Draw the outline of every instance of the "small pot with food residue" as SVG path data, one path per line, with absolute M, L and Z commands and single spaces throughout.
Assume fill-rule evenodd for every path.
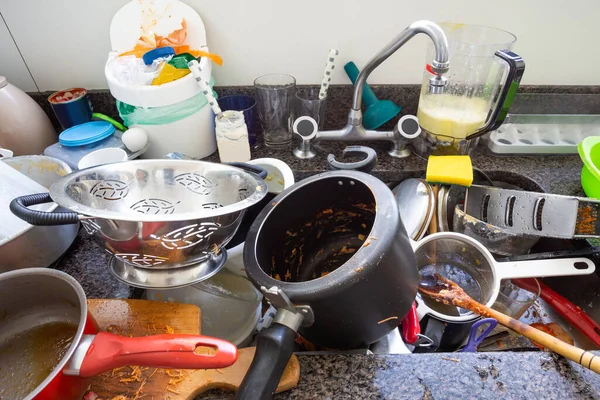
M 32 268 L 0 274 L 0 399 L 59 399 L 63 400 L 80 399 L 88 386 L 90 377 L 117 367 L 131 365 L 185 369 L 224 368 L 231 365 L 237 360 L 237 349 L 233 344 L 219 339 L 196 335 L 170 334 L 133 338 L 120 336 L 104 332 L 99 333 L 92 315 L 88 313 L 87 302 L 83 289 L 75 279 L 65 273 L 50 269 Z M 195 351 L 198 347 L 215 349 L 214 354 L 206 355 Z
M 383 337 L 398 326 L 413 304 L 417 290 L 417 272 L 414 254 L 408 236 L 400 218 L 393 193 L 383 182 L 368 174 L 355 171 L 331 171 L 308 178 L 285 190 L 263 209 L 249 230 L 244 250 L 244 262 L 249 279 L 259 288 L 279 288 L 294 305 L 304 305 L 312 310 L 311 323 L 299 328 L 299 333 L 315 345 L 336 349 L 352 349 L 370 345 Z M 268 375 L 269 366 L 281 361 L 277 353 L 283 346 L 290 352 L 295 333 L 283 319 L 276 317 L 275 322 L 282 332 L 271 331 L 272 345 L 268 346 L 270 351 L 261 352 L 261 336 L 257 341 L 257 355 L 237 397 L 242 398 L 258 398 L 269 393 L 258 387 L 263 375 Z M 259 361 L 265 353 L 278 361 L 263 364 Z M 263 372 L 255 375 L 252 370 Z

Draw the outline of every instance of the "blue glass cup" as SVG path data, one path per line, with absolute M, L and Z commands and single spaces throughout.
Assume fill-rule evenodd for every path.
M 49 96 L 48 100 L 63 130 L 91 121 L 93 112 L 92 105 L 87 93 L 87 90 L 83 88 L 73 88 L 58 91 Z
M 256 105 L 256 101 L 253 97 L 244 95 L 231 95 L 227 96 L 221 97 L 217 100 L 222 111 L 233 110 L 243 112 L 246 124 L 248 129 L 249 141 L 251 147 L 255 146 L 259 128 L 258 121 L 258 117 Z

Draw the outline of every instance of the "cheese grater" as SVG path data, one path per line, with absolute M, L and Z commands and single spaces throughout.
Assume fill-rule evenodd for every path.
M 465 207 L 466 213 L 487 223 L 510 231 L 514 233 L 566 239 L 593 237 L 600 237 L 600 223 L 598 219 L 600 211 L 600 201 L 591 199 L 542 193 L 513 190 L 477 185 L 473 185 L 466 190 Z

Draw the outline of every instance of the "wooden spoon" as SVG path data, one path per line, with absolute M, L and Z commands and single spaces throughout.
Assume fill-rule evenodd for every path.
M 600 357 L 596 358 L 594 354 L 564 342 L 550 335 L 514 319 L 477 302 L 465 293 L 463 289 L 454 282 L 445 278 L 438 274 L 432 273 L 422 275 L 419 285 L 419 291 L 439 302 L 449 305 L 451 304 L 471 311 L 482 316 L 494 318 L 501 324 L 544 346 L 546 348 L 597 373 L 600 373 Z

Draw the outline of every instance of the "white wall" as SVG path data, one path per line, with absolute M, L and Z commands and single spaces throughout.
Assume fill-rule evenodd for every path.
M 600 61 L 600 22 L 600 0 L 513 0 L 493 1 L 471 0 L 430 0 L 426 1 L 376 0 L 185 0 L 204 17 L 210 49 L 223 57 L 225 65 L 213 69 L 219 85 L 249 85 L 259 75 L 271 72 L 282 72 L 294 75 L 299 84 L 319 83 L 328 48 L 334 47 L 340 50 L 339 67 L 333 83 L 348 83 L 341 67 L 347 60 L 354 60 L 360 67 L 407 25 L 418 19 L 484 24 L 506 29 L 519 37 L 515 49 L 528 63 L 523 84 L 600 85 L 600 75 L 597 71 Z M 111 17 L 128 0 L 0 0 L 0 10 L 40 90 L 49 90 L 78 86 L 94 89 L 106 87 L 103 69 L 109 47 L 108 29 Z M 421 80 L 426 39 L 419 38 L 409 43 L 371 75 L 370 83 L 417 83 Z M 13 60 L 3 55 L 0 59 L 0 74 L 14 70 Z M 26 80 L 26 71 L 22 71 L 17 78 Z M 4 40 L 0 31 L 0 44 Z
M 25 64 L 11 35 L 4 21 L 0 17 L 0 75 L 5 76 L 9 82 L 26 91 L 37 91 L 37 88 Z

